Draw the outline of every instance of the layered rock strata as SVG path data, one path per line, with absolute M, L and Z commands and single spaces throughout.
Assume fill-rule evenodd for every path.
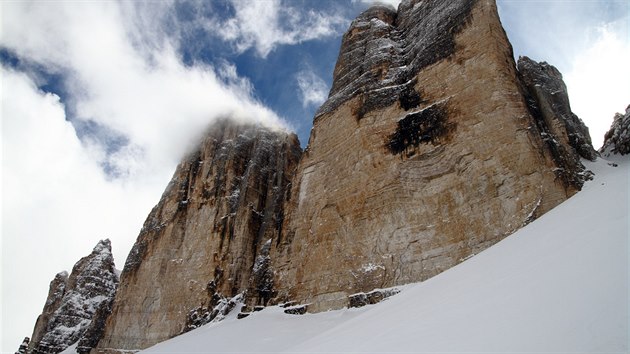
M 118 282 L 109 240 L 103 240 L 96 245 L 91 254 L 83 258 L 76 263 L 70 275 L 66 272 L 58 273 L 51 283 L 48 297 L 42 313 L 38 319 L 28 349 L 28 353 L 58 353 L 87 336 L 86 331 L 92 322 L 95 314 L 102 304 L 110 302 L 114 295 Z M 91 339 L 97 342 L 98 338 Z
M 280 244 L 271 250 L 272 265 L 275 271 L 276 302 L 299 301 L 315 312 L 348 305 L 348 295 L 428 279 L 492 245 L 563 201 L 581 188 L 580 168 L 567 169 L 554 152 L 529 105 L 527 88 L 522 83 L 514 61 L 511 46 L 500 23 L 494 1 L 407 1 L 401 3 L 397 12 L 385 7 L 373 7 L 358 17 L 344 35 L 330 95 L 316 116 L 307 151 L 302 158 L 293 182 Z M 587 132 L 579 139 L 573 135 L 570 110 L 558 113 L 552 109 L 543 116 L 563 125 L 567 139 L 557 141 L 568 158 L 579 163 L 579 157 L 566 141 L 574 138 L 579 149 L 590 152 Z M 542 86 L 532 101 L 545 109 L 557 96 L 548 90 L 557 88 L 551 84 Z
M 290 181 L 301 154 L 299 142 L 295 135 L 252 124 L 241 124 L 223 119 L 211 126 L 200 146 L 180 163 L 160 201 L 150 213 L 126 262 L 121 278 L 121 282 L 97 352 L 103 352 L 112 349 L 142 349 L 210 321 L 236 304 L 228 299 L 247 292 L 250 303 L 265 305 L 272 296 L 268 273 L 272 271 L 264 260 L 272 242 L 277 242 L 284 216 L 283 205 L 288 196 Z
M 622 155 L 630 154 L 630 104 L 626 109 L 625 114 L 617 113 L 614 117 L 611 127 L 605 135 L 605 139 L 600 151 L 604 156 L 608 157 L 615 154 Z

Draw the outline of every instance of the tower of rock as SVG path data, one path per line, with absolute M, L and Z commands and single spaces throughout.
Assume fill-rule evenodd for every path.
M 343 38 L 330 95 L 316 115 L 308 147 L 293 181 L 280 244 L 271 251 L 278 301 L 294 300 L 309 305 L 309 312 L 347 306 L 349 294 L 424 280 L 433 276 L 492 245 L 579 191 L 584 179 L 579 153 L 590 159 L 595 156 L 584 124 L 569 111 L 568 98 L 549 91 L 565 85 L 556 71 L 548 78 L 538 72 L 551 67 L 525 60 L 519 73 L 513 58 L 513 51 L 499 20 L 495 1 L 483 0 L 425 1 L 403 0 L 397 11 L 385 6 L 373 6 L 354 20 Z M 533 91 L 534 80 L 548 80 Z

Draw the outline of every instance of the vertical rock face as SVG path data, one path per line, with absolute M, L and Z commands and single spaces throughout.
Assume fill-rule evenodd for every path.
M 204 323 L 235 305 L 229 299 L 247 291 L 249 302 L 265 304 L 272 295 L 271 280 L 267 278 L 270 270 L 263 260 L 270 244 L 277 241 L 284 216 L 283 207 L 292 175 L 300 157 L 301 149 L 296 136 L 250 124 L 240 124 L 225 120 L 214 124 L 197 150 L 191 153 L 178 167 L 160 201 L 149 215 L 127 260 L 121 278 L 121 283 L 97 351 L 112 349 L 142 349 Z
M 60 352 L 83 337 L 95 314 L 102 303 L 106 303 L 113 298 L 118 282 L 109 240 L 103 240 L 96 245 L 91 254 L 83 258 L 76 263 L 70 275 L 65 272 L 59 273 L 51 283 L 49 294 L 42 315 L 38 318 L 32 338 L 29 344 L 29 352 L 38 353 L 56 353 Z
M 630 153 L 630 104 L 626 109 L 625 114 L 617 113 L 614 118 L 613 122 L 609 131 L 605 135 L 604 143 L 600 150 L 603 155 L 608 157 L 614 154 L 625 155 Z
M 552 154 L 555 161 L 559 167 L 557 175 L 568 183 L 575 184 L 579 189 L 584 181 L 579 177 L 584 168 L 580 161 L 580 157 L 590 160 L 595 160 L 597 154 L 592 145 L 588 129 L 584 124 L 581 119 L 571 112 L 567 90 L 560 73 L 555 67 L 544 62 L 538 63 L 525 56 L 518 59 L 518 68 L 521 79 L 526 89 L 526 98 L 530 112 L 534 118 L 538 129 L 541 133 L 545 142 Z
M 372 7 L 357 18 L 344 36 L 329 98 L 316 115 L 307 151 L 301 161 L 293 182 L 280 244 L 271 250 L 272 266 L 275 272 L 276 301 L 294 300 L 309 304 L 309 312 L 347 306 L 349 294 L 427 279 L 493 244 L 566 199 L 580 188 L 580 168 L 567 170 L 565 176 L 558 173 L 565 165 L 561 164 L 532 114 L 513 57 L 512 50 L 500 23 L 494 1 L 481 0 L 429 1 L 403 0 L 397 12 L 384 7 Z M 555 85 L 564 86 L 557 76 L 554 81 L 541 87 L 535 102 L 546 102 L 553 107 L 548 116 L 565 129 L 551 131 L 568 137 L 557 144 L 565 149 L 566 156 L 580 164 L 572 146 L 588 155 L 592 150 L 587 132 L 581 131 L 566 105 L 556 107 Z

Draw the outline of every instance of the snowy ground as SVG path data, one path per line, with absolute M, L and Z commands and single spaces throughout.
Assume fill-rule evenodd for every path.
M 222 322 L 210 324 L 147 349 L 142 353 L 225 352 L 498 352 L 628 352 L 628 255 L 629 205 L 628 198 L 630 158 L 616 160 L 617 168 L 601 159 L 586 166 L 596 173 L 595 180 L 587 183 L 581 192 L 528 226 L 482 253 L 425 282 L 406 286 L 401 293 L 378 305 L 300 316 L 284 314 L 280 308 L 271 307 L 238 321 L 235 312 Z

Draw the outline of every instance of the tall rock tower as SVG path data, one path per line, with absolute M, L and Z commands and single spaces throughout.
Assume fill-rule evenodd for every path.
M 112 349 L 142 349 L 179 334 L 224 313 L 235 303 L 228 300 L 249 290 L 249 297 L 265 305 L 269 298 L 272 278 L 268 277 L 269 268 L 255 267 L 258 259 L 264 259 L 269 251 L 270 240 L 276 240 L 283 220 L 283 205 L 288 191 L 287 187 L 300 157 L 301 151 L 297 136 L 255 125 L 223 120 L 212 125 L 199 147 L 181 162 L 160 201 L 150 213 L 126 262 L 112 311 L 105 325 L 105 332 L 95 352 L 106 352 Z
M 495 2 L 490 0 L 417 1 L 403 0 L 397 11 L 383 6 L 372 7 L 354 20 L 344 36 L 329 97 L 317 113 L 307 150 L 302 159 L 293 182 L 280 245 L 272 251 L 278 301 L 297 300 L 309 305 L 310 312 L 346 306 L 348 294 L 428 279 L 495 243 L 560 203 L 580 189 L 583 179 L 578 150 L 570 145 L 565 129 L 548 126 L 556 121 L 563 128 L 566 117 L 548 108 L 535 118 L 534 107 L 549 107 L 544 92 L 529 93 L 526 79 L 538 77 L 524 63 L 525 77 L 517 71 L 511 47 L 499 19 Z M 583 150 L 594 153 L 589 142 Z M 555 86 L 541 86 L 542 91 Z M 553 151 L 560 146 L 562 154 Z M 555 135 L 564 132 L 563 139 Z

